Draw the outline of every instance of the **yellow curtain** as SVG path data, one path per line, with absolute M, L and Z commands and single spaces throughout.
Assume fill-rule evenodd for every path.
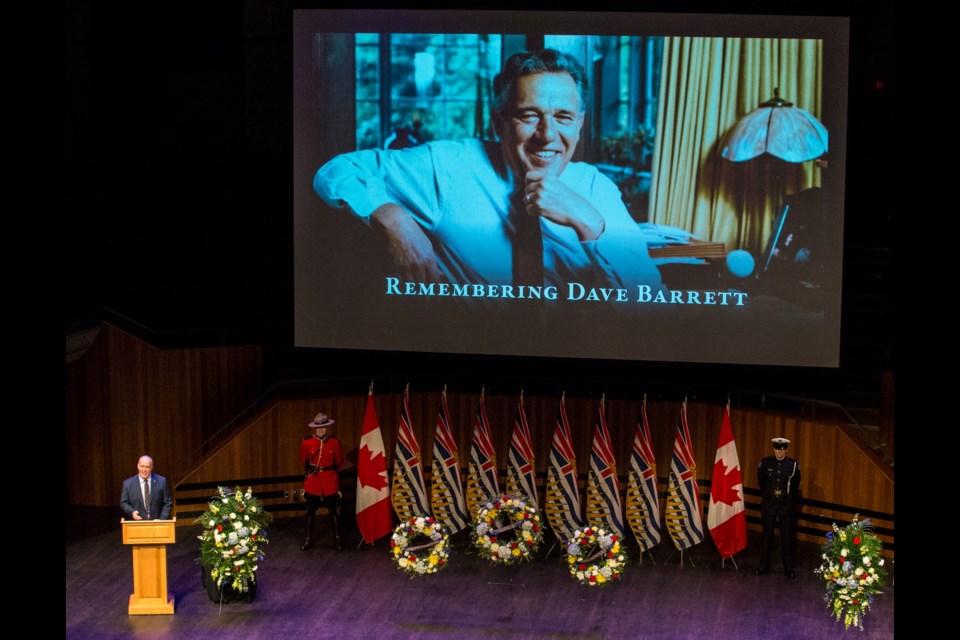
M 821 120 L 821 94 L 822 42 L 818 40 L 733 38 L 665 37 L 651 189 L 650 221 L 689 230 L 700 240 L 726 243 L 726 250 L 745 249 L 759 257 L 770 235 L 780 197 L 820 184 L 820 169 L 814 161 L 792 164 L 767 155 L 745 162 L 730 162 L 719 156 L 722 138 L 740 118 L 774 96 L 774 90 L 779 88 L 779 96 Z

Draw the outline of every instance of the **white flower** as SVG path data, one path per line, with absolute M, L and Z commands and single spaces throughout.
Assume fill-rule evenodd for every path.
M 229 516 L 231 520 L 235 520 L 236 518 L 236 514 L 234 513 L 230 513 L 230 516 Z
M 214 527 L 216 523 L 216 521 L 211 519 L 209 522 L 209 527 Z
M 245 521 L 249 521 L 249 516 L 245 514 L 243 517 L 244 522 Z
M 599 573 L 605 578 L 610 578 L 613 572 L 611 568 L 609 567 L 604 567 L 600 569 Z

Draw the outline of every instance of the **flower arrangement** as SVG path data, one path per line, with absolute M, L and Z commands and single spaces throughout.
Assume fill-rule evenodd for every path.
M 450 535 L 447 528 L 430 517 L 419 516 L 402 523 L 394 530 L 390 543 L 390 554 L 399 569 L 407 573 L 412 577 L 435 573 L 446 566 L 450 555 L 449 540 Z
M 194 521 L 204 529 L 199 537 L 201 556 L 199 561 L 205 569 L 209 571 L 218 588 L 228 585 L 237 591 L 245 592 L 256 582 L 255 574 L 264 555 L 263 546 L 268 543 L 266 525 L 271 519 L 271 514 L 263 509 L 258 500 L 253 496 L 250 487 L 244 494 L 238 486 L 233 491 L 221 486 L 217 494 L 208 504 L 204 513 Z
M 524 500 L 516 496 L 504 496 L 489 502 L 478 509 L 474 529 L 471 536 L 480 556 L 496 564 L 509 564 L 531 559 L 538 549 L 543 537 L 540 515 L 535 508 L 528 506 Z
M 821 565 L 814 571 L 825 579 L 826 591 L 824 598 L 831 613 L 838 621 L 843 618 L 846 630 L 854 625 L 863 631 L 863 619 L 877 595 L 882 592 L 886 576 L 885 561 L 881 555 L 882 541 L 871 532 L 872 528 L 869 518 L 859 522 L 859 516 L 855 515 L 851 523 L 842 529 L 834 523 L 831 531 L 826 533 L 827 542 L 821 548 Z
M 622 578 L 624 566 L 628 559 L 627 553 L 621 544 L 617 535 L 601 527 L 588 526 L 582 530 L 576 530 L 567 545 L 567 560 L 569 571 L 582 585 L 593 586 L 605 586 L 618 581 Z

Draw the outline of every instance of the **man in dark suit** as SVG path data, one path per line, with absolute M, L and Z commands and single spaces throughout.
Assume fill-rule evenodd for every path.
M 135 520 L 166 520 L 171 518 L 173 499 L 165 478 L 153 473 L 153 461 L 151 457 L 144 455 L 138 460 L 138 474 L 124 481 L 121 496 L 121 508 L 125 518 Z

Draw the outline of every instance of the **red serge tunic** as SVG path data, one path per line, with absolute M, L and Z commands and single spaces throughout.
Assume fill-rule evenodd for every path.
M 338 473 L 343 461 L 342 445 L 335 436 L 329 435 L 321 439 L 314 436 L 306 437 L 300 447 L 300 461 L 305 473 L 304 488 L 306 492 L 322 497 L 336 495 L 339 490 L 339 480 Z

